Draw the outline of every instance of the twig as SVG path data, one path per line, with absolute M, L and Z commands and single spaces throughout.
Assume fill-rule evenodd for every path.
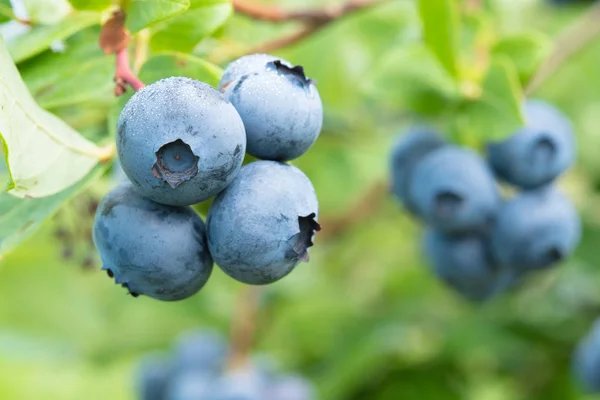
M 103 26 L 100 35 L 99 45 L 106 54 L 115 54 L 116 58 L 116 68 L 114 80 L 116 84 L 115 91 L 115 96 L 120 96 L 124 94 L 129 85 L 136 91 L 144 87 L 144 83 L 135 75 L 131 68 L 129 60 L 128 45 L 130 41 L 130 36 L 128 31 L 125 27 L 125 14 L 123 10 L 116 10 L 113 14 L 106 22 Z
M 246 52 L 250 54 L 259 53 L 269 53 L 281 48 L 283 48 L 301 41 L 315 32 L 315 29 L 309 26 L 307 26 L 287 36 L 268 42 L 264 43 L 253 48 L 249 51 Z
M 230 333 L 230 344 L 231 350 L 228 365 L 230 369 L 235 369 L 246 366 L 248 362 L 254 340 L 256 328 L 256 321 L 258 313 L 260 300 L 264 287 L 260 286 L 244 286 L 241 290 L 236 300 L 235 307 Z
M 297 31 L 287 36 L 258 46 L 247 53 L 269 52 L 294 44 L 303 39 L 318 31 L 328 24 L 353 12 L 383 3 L 388 0 L 350 0 L 345 3 L 331 6 L 322 9 L 293 11 L 286 11 L 278 7 L 256 5 L 248 3 L 246 0 L 234 0 L 233 3 L 236 12 L 257 20 L 273 22 L 281 22 L 294 21 L 301 22 L 303 26 Z
M 383 2 L 382 0 L 351 0 L 345 3 L 330 6 L 322 9 L 312 10 L 286 11 L 278 7 L 273 7 L 251 4 L 244 0 L 234 0 L 233 3 L 236 12 L 246 15 L 254 19 L 272 22 L 299 21 L 311 24 L 322 23 L 326 23 L 339 18 L 351 12 Z
M 527 96 L 531 95 L 565 63 L 585 47 L 590 42 L 595 38 L 600 35 L 600 3 L 595 3 L 588 12 L 560 35 L 555 42 L 554 51 L 540 68 L 530 81 L 525 91 Z
M 116 52 L 116 70 L 114 79 L 116 84 L 115 91 L 115 96 L 120 96 L 124 94 L 129 84 L 135 91 L 137 91 L 146 86 L 134 73 L 131 69 L 129 61 L 129 54 L 127 48 L 124 48 Z
M 361 198 L 358 202 L 341 216 L 333 219 L 320 221 L 322 229 L 318 236 L 319 240 L 326 240 L 337 236 L 341 233 L 351 228 L 355 225 L 362 223 L 370 216 L 376 213 L 380 206 L 382 201 L 388 196 L 389 190 L 389 184 L 385 182 L 376 182 Z

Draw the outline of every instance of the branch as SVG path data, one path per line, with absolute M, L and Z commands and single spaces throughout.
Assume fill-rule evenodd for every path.
M 339 18 L 351 12 L 383 2 L 382 0 L 351 0 L 345 3 L 329 6 L 322 9 L 312 10 L 286 11 L 278 7 L 256 5 L 248 3 L 246 0 L 234 0 L 233 4 L 236 12 L 247 16 L 254 19 L 272 22 L 299 21 L 310 24 L 321 23 L 326 23 Z
M 321 9 L 297 11 L 286 11 L 278 7 L 265 6 L 248 3 L 247 0 L 234 0 L 233 4 L 236 11 L 253 19 L 277 23 L 280 22 L 297 21 L 303 24 L 302 28 L 286 37 L 262 44 L 247 53 L 270 52 L 293 44 L 305 38 L 318 31 L 328 24 L 353 12 L 383 3 L 388 0 L 350 0 L 345 3 L 331 6 Z
M 252 348 L 256 329 L 256 323 L 259 307 L 261 297 L 264 287 L 258 286 L 244 286 L 241 290 L 237 297 L 230 332 L 230 344 L 231 352 L 230 352 L 228 365 L 230 369 L 236 369 L 247 365 Z
M 582 50 L 594 39 L 600 35 L 600 3 L 595 3 L 584 16 L 576 21 L 572 26 L 568 28 L 556 39 L 553 53 L 552 53 L 530 81 L 525 91 L 526 95 L 529 96 L 534 92 L 548 79 L 565 63 Z
M 144 83 L 135 75 L 131 68 L 129 60 L 128 45 L 130 41 L 130 36 L 128 31 L 125 27 L 125 13 L 121 10 L 116 10 L 103 26 L 100 35 L 99 45 L 106 54 L 115 54 L 116 62 L 116 68 L 114 80 L 116 84 L 115 91 L 115 96 L 120 96 L 124 94 L 129 85 L 136 91 L 144 87 Z
M 344 213 L 342 216 L 328 220 L 323 220 L 321 223 L 322 229 L 318 236 L 320 240 L 326 240 L 337 236 L 347 230 L 363 222 L 379 210 L 381 204 L 389 194 L 389 184 L 386 182 L 377 182 L 369 189 L 368 189 L 358 202 Z

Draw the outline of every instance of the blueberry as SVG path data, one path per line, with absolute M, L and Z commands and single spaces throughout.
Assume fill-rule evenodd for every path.
M 467 299 L 474 301 L 483 301 L 490 298 L 494 295 L 507 289 L 513 284 L 517 277 L 509 270 L 495 264 L 491 255 L 488 238 L 484 234 L 446 235 L 437 231 L 429 230 L 424 237 L 424 250 L 433 272 L 443 281 Z
M 416 206 L 409 201 L 408 190 L 409 178 L 417 163 L 427 154 L 447 144 L 435 131 L 428 127 L 424 126 L 413 126 L 407 132 L 400 136 L 393 148 L 391 158 L 392 192 L 404 205 L 410 211 L 415 213 Z
M 262 72 L 268 62 L 279 60 L 277 57 L 266 54 L 250 54 L 242 57 L 230 63 L 224 71 L 218 86 L 219 90 L 224 91 L 229 85 L 243 76 Z
M 589 333 L 581 340 L 576 349 L 573 356 L 573 369 L 575 377 L 584 390 L 591 393 L 600 393 L 600 319 L 597 319 Z
M 176 375 L 171 379 L 165 396 L 160 399 L 163 400 L 213 400 L 214 384 L 214 376 L 204 374 L 196 370 L 189 370 Z
M 581 233 L 581 223 L 576 210 L 571 202 L 563 195 L 552 187 L 547 187 L 536 191 L 524 192 L 501 207 L 492 230 L 492 251 L 496 260 L 504 265 L 510 265 L 520 270 L 531 270 L 547 268 L 566 258 L 573 252 L 579 241 Z
M 156 354 L 145 356 L 140 363 L 136 375 L 137 392 L 140 400 L 164 400 L 164 396 L 166 395 L 171 371 L 169 362 L 163 357 Z
M 190 205 L 209 199 L 224 189 L 233 179 L 241 167 L 245 152 L 246 142 L 243 123 L 234 107 L 216 90 L 204 83 L 187 78 L 173 77 L 158 81 L 137 92 L 128 102 L 121 113 L 118 123 L 117 140 L 118 156 L 124 171 L 141 194 L 157 202 L 170 205 Z
M 134 296 L 142 294 L 159 300 L 172 301 L 184 299 L 196 293 L 204 286 L 212 271 L 212 261 L 207 247 L 204 222 L 190 207 L 176 207 L 159 204 L 140 196 L 130 183 L 123 183 L 105 196 L 97 209 L 93 232 L 93 238 L 103 263 L 103 269 Z
M 221 376 L 215 386 L 215 389 L 210 400 L 265 400 L 265 392 L 267 388 L 267 383 L 260 372 L 249 366 L 248 368 L 238 369 L 228 371 L 225 375 Z
M 567 118 L 552 106 L 542 101 L 530 100 L 525 103 L 524 110 L 524 115 L 527 121 L 526 125 L 504 141 L 488 144 L 489 161 L 497 176 L 509 183 L 527 189 L 540 187 L 551 182 L 564 172 L 573 164 L 575 157 L 575 139 L 571 125 Z
M 314 232 L 320 228 L 316 220 L 318 213 L 317 197 L 310 181 L 300 170 L 292 166 L 272 161 L 258 161 L 244 166 L 236 178 L 228 188 L 217 196 L 209 211 L 207 222 L 209 248 L 216 263 L 222 270 L 235 279 L 248 284 L 266 284 L 274 282 L 282 278 L 292 271 L 299 261 L 308 261 L 308 249 L 312 244 Z
M 265 62 L 261 70 L 256 70 L 256 65 L 252 65 L 253 72 L 244 75 L 229 84 L 223 94 L 235 107 L 243 120 L 247 136 L 247 152 L 257 158 L 268 160 L 283 161 L 295 159 L 304 153 L 313 145 L 321 131 L 323 119 L 323 110 L 320 97 L 313 81 L 305 76 L 302 66 L 294 67 L 284 60 L 277 60 Z
M 199 330 L 185 333 L 176 340 L 174 361 L 177 369 L 182 370 L 193 370 L 217 374 L 224 368 L 228 351 L 227 346 L 223 338 L 216 332 L 205 330 Z
M 270 384 L 265 397 L 268 400 L 314 400 L 316 397 L 314 389 L 309 381 L 297 376 L 286 376 L 278 379 L 274 382 Z
M 433 227 L 445 232 L 462 232 L 482 229 L 486 227 L 497 211 L 500 204 L 500 195 L 496 184 L 490 171 L 478 154 L 470 150 L 454 146 L 445 146 L 429 153 L 419 161 L 410 177 L 408 188 L 408 194 L 417 214 Z

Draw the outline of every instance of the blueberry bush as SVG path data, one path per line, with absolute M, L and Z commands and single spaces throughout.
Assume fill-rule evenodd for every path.
M 0 178 L 5 184 L 0 203 L 0 399 L 274 400 L 513 399 L 581 400 L 600 398 L 600 273 L 596 265 L 600 223 L 596 207 L 600 185 L 600 90 L 600 3 L 595 1 L 521 0 L 0 0 Z

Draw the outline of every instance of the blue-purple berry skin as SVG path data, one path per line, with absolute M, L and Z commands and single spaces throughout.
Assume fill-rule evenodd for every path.
M 573 372 L 576 380 L 583 390 L 588 393 L 600 393 L 600 318 L 594 322 L 591 329 L 584 338 L 580 341 L 575 350 L 573 356 Z
M 170 363 L 163 356 L 156 354 L 152 354 L 143 358 L 140 363 L 136 372 L 136 390 L 139 400 L 163 400 L 168 390 L 171 371 Z
M 134 296 L 145 295 L 159 300 L 168 301 L 182 300 L 198 292 L 206 283 L 212 271 L 212 260 L 207 246 L 205 225 L 199 216 L 189 207 L 169 206 L 154 202 L 138 194 L 131 183 L 123 183 L 108 193 L 99 204 L 94 222 L 93 233 L 94 242 L 102 260 L 104 270 Z
M 198 371 L 209 374 L 215 374 L 219 373 L 224 369 L 228 352 L 227 344 L 221 335 L 214 331 L 204 329 L 200 330 L 186 332 L 178 337 L 176 342 L 174 354 L 174 362 L 176 370 L 191 370 Z
M 202 82 L 182 77 L 173 77 L 158 81 L 140 90 L 126 104 L 119 117 L 117 136 L 117 151 L 122 168 L 141 194 L 156 202 L 171 205 L 191 205 L 211 198 L 228 186 L 241 167 L 246 149 L 246 137 L 242 120 L 232 104 L 223 98 L 220 92 Z
M 447 144 L 442 137 L 430 127 L 419 125 L 411 127 L 399 137 L 394 145 L 390 159 L 390 166 L 392 181 L 392 185 L 391 190 L 395 197 L 412 213 L 416 213 L 416 207 L 411 201 L 409 194 L 409 187 L 410 177 L 419 161 L 429 153 Z
M 294 159 L 305 153 L 314 143 L 320 134 L 323 122 L 323 106 L 317 89 L 313 80 L 307 78 L 302 67 L 293 65 L 283 59 L 265 62 L 259 71 L 253 63 L 252 68 L 253 72 L 247 73 L 229 83 L 224 90 L 224 95 L 235 107 L 243 120 L 247 137 L 247 152 L 254 157 L 265 160 L 286 161 Z M 234 71 L 231 76 L 240 75 Z M 235 70 L 234 65 L 230 68 Z
M 550 267 L 570 256 L 578 245 L 581 235 L 581 221 L 576 209 L 569 199 L 553 187 L 546 187 L 533 191 L 523 192 L 513 199 L 505 203 L 501 208 L 492 229 L 491 240 L 493 257 L 500 263 L 524 271 L 542 269 Z
M 574 163 L 576 150 L 576 140 L 571 123 L 566 116 L 554 107 L 547 103 L 539 100 L 529 100 L 525 104 L 523 109 L 526 125 L 511 136 L 502 141 L 488 144 L 488 150 L 489 162 L 498 177 L 507 182 L 525 189 L 534 189 L 545 185 L 553 181 L 563 173 Z
M 492 174 L 487 165 L 478 154 L 471 150 L 454 146 L 444 146 L 425 155 L 416 165 L 410 177 L 408 195 L 417 215 L 434 228 L 447 233 L 458 233 L 485 230 L 495 215 L 501 203 L 501 199 L 497 185 Z
M 251 74 L 263 72 L 267 63 L 281 59 L 269 54 L 251 54 L 239 58 L 228 65 L 224 71 L 217 88 L 223 92 L 228 86 L 244 76 Z
M 501 268 L 495 264 L 491 256 L 488 239 L 483 234 L 446 235 L 436 230 L 429 230 L 424 237 L 424 250 L 430 266 L 436 276 L 464 297 L 473 301 L 483 301 L 493 296 L 503 281 Z
M 257 161 L 244 166 L 236 178 L 228 188 L 217 196 L 210 209 L 207 219 L 208 240 L 211 253 L 218 266 L 229 275 L 235 279 L 248 284 L 267 284 L 275 282 L 290 273 L 301 260 L 308 261 L 308 249 L 312 244 L 314 232 L 320 228 L 316 220 L 318 213 L 318 203 L 314 189 L 309 179 L 298 169 L 289 165 L 272 161 Z

